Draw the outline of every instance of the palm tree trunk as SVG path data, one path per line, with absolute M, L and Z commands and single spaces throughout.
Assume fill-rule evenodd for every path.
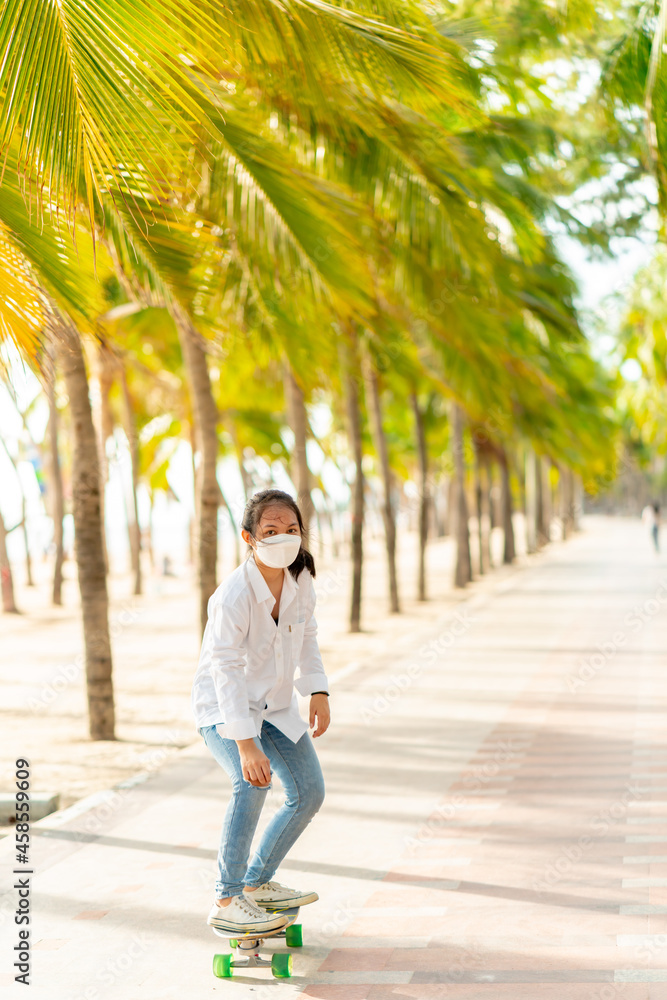
M 324 534 L 323 530 L 324 522 L 324 515 L 316 508 L 314 508 L 316 521 L 318 540 L 318 556 L 320 560 L 324 558 Z
M 141 552 L 141 537 L 137 493 L 139 478 L 139 444 L 133 404 L 127 380 L 127 375 L 122 359 L 119 363 L 120 379 L 123 397 L 124 428 L 128 443 L 131 461 L 131 505 L 129 509 L 128 528 L 134 584 L 134 594 L 139 596 L 142 592 Z
M 155 555 L 153 541 L 154 529 L 153 531 L 154 521 L 154 494 L 152 490 L 149 490 L 149 504 L 148 527 L 146 535 L 147 548 L 149 559 L 149 564 L 153 573 L 156 569 L 155 560 Z
M 536 523 L 536 540 L 538 549 L 543 547 L 549 540 L 549 535 L 547 531 L 547 523 L 545 515 L 545 495 L 544 472 L 544 463 L 540 457 L 536 455 L 535 463 Z
M 107 455 L 107 441 L 114 436 L 114 420 L 110 402 L 110 392 L 113 384 L 115 364 L 113 357 L 106 343 L 102 341 L 99 346 L 97 354 L 97 372 L 100 396 L 99 403 L 99 455 L 101 482 L 100 497 L 100 505 L 103 534 L 102 539 L 104 556 L 107 574 L 109 570 L 109 561 L 106 536 L 105 509 L 106 505 L 106 485 L 109 479 L 109 463 Z
M 388 569 L 389 601 L 390 613 L 400 613 L 400 607 L 396 567 L 396 521 L 392 498 L 392 483 L 387 440 L 383 424 L 380 393 L 377 373 L 371 364 L 367 364 L 365 379 L 368 390 L 369 407 L 375 447 L 379 460 L 383 489 L 383 500 L 382 511 L 385 533 L 385 543 Z
M 21 487 L 22 513 L 22 529 L 24 544 L 26 572 L 26 585 L 30 587 L 34 586 L 34 582 L 32 574 L 32 566 L 28 531 L 27 526 L 27 509 L 25 495 Z
M 216 473 L 218 449 L 217 427 L 219 415 L 212 391 L 205 350 L 200 337 L 184 310 L 177 310 L 177 324 L 181 348 L 187 369 L 195 419 L 195 432 L 201 457 L 198 471 L 199 479 L 196 546 L 198 558 L 198 568 L 200 599 L 200 622 L 202 635 L 206 625 L 208 600 L 217 586 L 218 508 L 220 501 L 220 490 Z
M 572 512 L 572 527 L 575 532 L 581 530 L 580 518 L 583 512 L 583 485 L 581 477 L 578 473 L 573 473 L 572 493 L 573 497 Z
M 349 430 L 349 438 L 352 448 L 355 467 L 355 479 L 353 487 L 352 510 L 351 543 L 353 574 L 350 613 L 350 632 L 361 632 L 361 608 L 363 552 L 362 542 L 364 511 L 364 478 L 362 466 L 363 452 L 358 378 L 357 373 L 348 369 L 345 375 L 346 399 Z
M 311 493 L 311 476 L 307 460 L 307 442 L 308 420 L 303 390 L 297 381 L 288 358 L 285 358 L 284 364 L 286 405 L 288 421 L 294 436 L 294 450 L 292 458 L 292 478 L 297 490 L 297 499 L 307 531 L 310 527 L 315 514 Z
M 483 534 L 484 562 L 486 569 L 490 571 L 493 567 L 492 553 L 491 548 L 491 490 L 492 486 L 491 471 L 491 460 L 487 453 L 483 458 L 480 468 L 480 484 L 482 488 L 482 495 L 481 500 L 482 504 Z
M 560 481 L 561 489 L 561 515 L 563 527 L 562 536 L 564 540 L 569 537 L 574 529 L 574 522 L 573 509 L 574 505 L 573 486 L 573 473 L 567 466 L 561 469 Z
M 500 459 L 502 482 L 502 515 L 504 535 L 504 547 L 503 562 L 510 565 L 514 560 L 516 554 L 512 515 L 512 500 L 509 473 L 507 453 L 503 450 Z
M 191 451 L 191 459 L 193 490 L 194 512 L 193 516 L 189 519 L 189 527 L 188 536 L 189 548 L 188 557 L 190 565 L 195 565 L 197 561 L 196 552 L 196 527 L 199 508 L 199 477 L 198 479 L 195 457 L 196 459 L 197 447 L 194 416 L 191 416 L 189 422 L 189 440 Z
M 115 719 L 111 648 L 108 619 L 108 602 L 101 513 L 101 483 L 97 442 L 90 401 L 88 381 L 82 347 L 78 332 L 69 319 L 63 317 L 58 328 L 58 358 L 67 389 L 73 436 L 72 481 L 73 512 L 75 531 L 75 547 L 83 620 L 90 735 L 92 739 L 114 740 Z
M 447 486 L 447 502 L 445 520 L 445 536 L 450 536 L 455 534 L 456 528 L 456 524 L 458 497 L 458 483 L 455 471 L 449 479 Z
M 434 495 L 435 534 L 437 538 L 444 537 L 447 533 L 446 506 L 446 499 L 449 482 L 449 478 L 445 476 L 439 479 Z
M 537 465 L 537 458 L 534 450 L 531 445 L 527 445 L 525 456 L 525 497 L 526 503 L 525 518 L 526 540 L 526 552 L 531 553 L 536 552 L 538 547 L 537 536 L 537 485 L 536 481 Z
M 0 578 L 2 594 L 3 610 L 6 613 L 19 613 L 15 600 L 11 567 L 7 553 L 6 542 L 7 533 L 2 515 L 0 512 Z
M 325 514 L 328 525 L 331 542 L 332 557 L 338 558 L 339 551 L 338 546 L 338 538 L 334 516 L 334 512 L 329 506 L 327 501 L 327 505 L 325 509 Z
M 545 544 L 551 541 L 552 499 L 551 492 L 550 470 L 551 464 L 549 459 L 545 458 L 541 463 L 540 475 L 541 501 L 542 535 Z
M 64 503 L 62 473 L 60 463 L 58 445 L 58 428 L 59 418 L 55 394 L 55 365 L 53 349 L 51 346 L 48 352 L 48 369 L 46 381 L 46 392 L 49 410 L 48 434 L 49 448 L 49 460 L 50 504 L 54 535 L 55 555 L 53 576 L 52 603 L 58 606 L 62 605 L 62 585 L 63 575 L 62 570 L 64 558 L 63 532 Z
M 484 543 L 483 512 L 483 501 L 482 468 L 483 460 L 481 455 L 480 448 L 475 448 L 475 490 L 478 543 L 478 569 L 480 576 L 485 574 Z
M 472 579 L 472 571 L 469 535 L 469 519 L 465 485 L 465 461 L 463 437 L 463 416 L 459 405 L 453 402 L 451 428 L 452 440 L 451 444 L 453 452 L 455 473 L 456 547 L 456 557 L 454 579 L 454 587 L 465 587 Z
M 415 419 L 415 427 L 420 479 L 419 538 L 418 591 L 418 600 L 425 601 L 426 596 L 425 566 L 428 531 L 429 503 L 428 460 L 423 415 L 420 409 L 416 393 L 411 392 L 410 399 Z
M 19 523 L 16 527 L 21 527 L 23 536 L 26 571 L 26 585 L 31 587 L 34 586 L 32 571 L 28 532 L 27 529 L 27 508 L 25 494 L 21 480 L 18 466 L 11 453 L 4 438 L 0 438 L 2 442 L 6 456 L 13 468 L 21 499 L 21 519 Z
M 222 501 L 228 513 L 234 540 L 235 556 L 236 565 L 239 565 L 241 561 L 239 535 L 236 525 L 232 509 L 225 495 L 221 489 L 220 493 Z
M 253 494 L 253 482 L 244 461 L 243 449 L 239 440 L 237 428 L 233 420 L 230 422 L 229 429 L 234 445 L 245 497 L 246 501 Z

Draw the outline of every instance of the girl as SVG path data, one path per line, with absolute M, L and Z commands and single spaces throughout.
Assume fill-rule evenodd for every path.
M 300 509 L 290 495 L 272 488 L 255 494 L 244 508 L 242 537 L 250 547 L 248 558 L 221 583 L 208 602 L 208 619 L 192 691 L 192 706 L 199 734 L 232 781 L 232 795 L 224 819 L 218 856 L 219 875 L 215 885 L 216 899 L 206 923 L 224 931 L 268 931 L 284 926 L 286 916 L 270 912 L 317 901 L 317 892 L 296 890 L 273 880 L 276 869 L 323 802 L 324 786 L 320 765 L 305 721 L 300 716 L 296 694 L 310 695 L 310 727 L 316 726 L 312 737 L 323 735 L 329 724 L 328 684 L 316 638 L 314 560 L 303 544 L 305 531 Z M 284 804 L 268 823 L 252 860 L 248 863 L 251 843 L 274 771 L 278 775 L 286 795 Z

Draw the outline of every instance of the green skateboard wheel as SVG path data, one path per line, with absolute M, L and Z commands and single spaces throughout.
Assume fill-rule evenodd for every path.
M 231 948 L 233 949 L 237 948 L 238 944 L 238 940 L 233 938 L 229 940 L 229 943 Z
M 215 954 L 213 960 L 213 972 L 216 977 L 221 978 L 231 977 L 233 975 L 232 956 L 231 954 Z
M 302 924 L 292 924 L 287 927 L 285 933 L 285 938 L 287 946 L 292 947 L 300 947 L 303 945 Z
M 289 978 L 292 973 L 292 958 L 291 954 L 277 953 L 272 956 L 271 967 L 273 975 L 277 978 Z

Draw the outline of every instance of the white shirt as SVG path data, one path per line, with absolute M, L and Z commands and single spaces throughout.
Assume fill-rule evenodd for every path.
M 657 523 L 657 519 L 654 507 L 650 504 L 646 505 L 642 512 L 642 518 L 646 526 L 651 528 Z
M 313 615 L 316 599 L 311 573 L 304 567 L 297 582 L 286 567 L 284 571 L 277 626 L 271 614 L 275 598 L 251 555 L 220 584 L 208 602 L 208 619 L 202 642 L 200 657 L 192 688 L 192 706 L 197 728 L 215 724 L 221 737 L 237 740 L 258 736 L 264 719 L 273 724 L 295 743 L 309 729 L 300 714 L 295 688 L 304 696 L 319 691 L 328 691 L 328 684 L 317 640 L 317 623 Z

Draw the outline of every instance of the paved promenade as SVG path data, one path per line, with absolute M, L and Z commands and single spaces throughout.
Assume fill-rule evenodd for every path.
M 401 636 L 380 662 L 339 671 L 332 688 L 333 729 L 317 742 L 327 783 L 327 801 L 277 876 L 284 882 L 319 891 L 321 902 L 303 909 L 304 948 L 294 950 L 294 977 L 276 981 L 264 970 L 220 980 L 212 976 L 212 956 L 227 947 L 204 923 L 212 898 L 214 862 L 229 781 L 199 742 L 136 782 L 85 801 L 33 827 L 33 984 L 29 993 L 12 981 L 16 889 L 0 895 L 0 996 L 56 1000 L 192 1000 L 206 997 L 441 1000 L 667 1000 L 667 557 L 655 557 L 642 525 L 630 520 L 588 519 L 585 532 L 536 556 L 529 565 L 500 575 L 441 617 L 434 602 L 432 621 Z M 0 843 L 1 889 L 6 889 L 14 855 L 10 837 Z M 273 790 L 266 813 L 280 801 Z

